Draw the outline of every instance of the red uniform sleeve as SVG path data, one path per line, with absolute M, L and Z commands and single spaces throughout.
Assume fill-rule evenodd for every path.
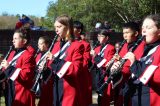
M 67 77 L 71 77 L 71 76 L 73 77 L 78 74 L 78 71 L 82 68 L 83 62 L 83 58 L 84 46 L 82 44 L 78 43 L 73 43 L 68 49 L 66 53 L 66 58 L 64 59 L 65 61 L 61 64 L 60 68 L 61 67 L 59 71 L 57 73 L 58 77 L 61 78 L 64 76 Z
M 105 50 L 104 51 L 104 56 L 102 57 L 98 55 L 95 56 L 94 60 L 97 65 L 98 68 L 103 67 L 105 68 L 107 63 L 109 62 L 115 53 L 115 51 L 114 46 L 113 46 L 109 44 L 108 44 Z
M 28 81 L 32 81 L 34 77 L 34 71 L 35 65 L 36 63 L 34 58 L 33 55 L 29 54 L 31 53 L 25 52 L 22 57 L 19 58 L 21 59 L 18 59 L 16 67 L 18 70 L 18 68 L 21 69 L 21 70 L 17 79 L 17 81 L 24 81 L 22 82 Z
M 102 66 L 106 67 L 106 65 L 111 59 L 115 53 L 115 49 L 114 46 L 110 45 L 108 45 L 108 46 L 104 53 L 104 58 L 108 61 L 106 61 L 105 65 Z
M 83 64 L 85 65 L 89 64 L 88 63 L 91 59 L 90 51 L 91 49 L 90 44 L 86 42 L 84 45 L 84 50 L 85 48 L 83 55 L 83 60 L 84 58 L 83 62 L 84 60 Z

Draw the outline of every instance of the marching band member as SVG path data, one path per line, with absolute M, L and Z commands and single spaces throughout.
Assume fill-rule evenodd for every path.
M 160 93 L 158 89 L 160 88 L 159 84 L 160 82 L 159 75 L 160 71 L 159 73 L 160 56 L 159 54 L 160 48 L 159 46 L 160 42 L 160 16 L 158 15 L 148 15 L 144 20 L 142 26 L 142 35 L 145 36 L 145 41 L 146 45 L 145 46 L 143 50 L 142 48 L 142 55 L 139 60 L 136 57 L 132 52 L 128 52 L 124 57 L 125 59 L 129 59 L 130 65 L 130 71 L 132 80 L 132 84 L 129 85 L 132 87 L 132 90 L 130 90 L 131 94 L 131 105 L 134 106 L 158 106 L 159 104 L 160 97 L 159 95 Z M 119 63 L 117 63 L 114 68 L 118 67 Z M 124 75 L 123 71 L 122 74 Z
M 128 22 L 123 25 L 123 37 L 125 41 L 126 39 L 126 43 L 123 46 L 119 53 L 120 58 L 123 58 L 126 53 L 131 49 L 137 40 L 140 36 L 140 29 L 138 24 L 134 22 Z M 128 83 L 125 84 L 118 87 L 114 87 L 114 86 L 118 85 L 118 82 L 120 83 L 121 81 L 112 81 L 114 82 L 113 85 L 114 89 L 115 93 L 114 99 L 115 103 L 116 106 L 122 106 L 124 101 L 125 101 L 125 103 L 129 102 L 129 94 L 128 96 L 129 91 L 127 91 L 128 89 L 128 85 L 127 85 Z M 130 75 L 129 71 L 130 63 L 128 60 L 124 65 L 122 71 L 123 71 L 125 75 L 124 74 L 123 78 L 127 79 L 131 76 Z M 144 47 L 145 43 L 143 41 L 136 49 L 134 52 L 136 54 L 136 58 L 139 59 L 142 54 L 142 51 Z M 115 67 L 113 66 L 117 63 L 114 63 L 112 67 Z M 130 81 L 131 80 L 127 81 L 130 82 Z
M 98 34 L 98 41 L 99 41 L 101 45 L 97 47 L 93 50 L 91 50 L 91 55 L 93 56 L 94 62 L 99 70 L 97 70 L 97 76 L 96 74 L 97 80 L 96 78 L 97 82 L 97 87 L 98 87 L 101 85 L 99 84 L 98 83 L 101 78 L 101 77 L 103 74 L 104 73 L 107 62 L 109 62 L 111 58 L 112 58 L 115 53 L 115 51 L 114 46 L 108 43 L 109 38 L 110 36 L 110 32 L 109 32 L 106 30 L 102 29 Z M 101 106 L 110 106 L 110 101 L 112 101 L 111 84 L 110 84 L 107 89 L 106 89 L 104 94 L 103 97 L 100 97 L 99 95 L 98 100 L 98 104 Z M 106 77 L 104 80 L 105 80 L 108 78 Z
M 2 80 L 7 80 L 7 93 L 6 95 L 7 101 L 6 105 L 9 106 L 35 106 L 35 96 L 30 92 L 30 88 L 31 88 L 33 83 L 32 82 L 34 75 L 34 71 L 33 71 L 35 67 L 35 63 L 33 54 L 29 53 L 31 52 L 26 48 L 29 43 L 29 37 L 28 33 L 24 30 L 16 30 L 13 36 L 13 45 L 15 49 L 10 53 L 8 59 L 2 61 L 1 66 L 2 66 L 4 70 L 2 74 L 1 73 L 1 78 L 5 78 Z
M 81 85 L 81 90 L 84 90 L 83 97 L 84 100 L 86 100 L 86 106 L 90 105 L 92 102 L 92 89 L 91 74 L 88 69 L 88 64 L 91 59 L 90 51 L 91 49 L 90 44 L 86 41 L 84 40 L 86 39 L 81 39 L 81 37 L 83 30 L 83 24 L 79 21 L 75 21 L 73 22 L 74 34 L 76 40 L 77 40 L 84 45 L 83 61 L 83 74 L 81 74 L 81 78 L 80 79 L 81 83 L 82 87 Z
M 146 43 L 145 50 L 144 48 L 143 54 L 140 60 L 136 60 L 135 56 L 134 54 L 130 52 L 126 54 L 125 58 L 129 59 L 131 63 L 131 67 L 130 69 L 133 77 L 137 79 L 136 80 L 134 83 L 135 91 L 132 96 L 132 106 L 138 106 L 136 105 L 145 106 L 158 106 L 159 104 L 160 97 L 159 95 L 160 93 L 158 89 L 160 88 L 159 84 L 160 82 L 159 74 L 160 72 L 159 64 L 160 64 L 160 57 L 159 53 L 160 49 L 159 44 L 160 46 L 160 16 L 158 15 L 150 15 L 145 18 L 142 25 L 142 35 L 146 37 L 145 41 Z
M 39 90 L 40 90 L 39 95 L 40 96 L 39 99 L 40 97 L 38 104 L 38 106 L 53 106 L 53 82 L 51 69 L 50 64 L 52 62 L 47 62 L 44 67 L 44 70 L 42 70 L 42 78 L 40 80 L 39 85 L 40 83 L 39 87 L 40 85 Z M 38 47 L 40 51 L 37 55 L 36 58 L 36 63 L 38 64 L 39 61 L 41 57 L 45 55 L 45 54 L 48 50 L 51 43 L 51 41 L 48 36 L 43 36 L 39 38 L 38 43 Z
M 60 15 L 62 16 L 57 17 L 54 24 L 56 33 L 60 36 L 61 40 L 61 41 L 56 43 L 53 48 L 52 53 L 48 54 L 48 59 L 53 60 L 53 62 L 51 65 L 52 69 L 55 74 L 54 79 L 55 79 L 54 88 L 54 105 L 57 106 L 85 106 L 83 100 L 81 93 L 80 85 L 81 86 L 80 82 L 79 75 L 82 74 L 83 61 L 83 57 L 84 47 L 80 42 L 74 41 L 73 30 L 73 24 L 72 20 L 69 16 L 65 15 Z

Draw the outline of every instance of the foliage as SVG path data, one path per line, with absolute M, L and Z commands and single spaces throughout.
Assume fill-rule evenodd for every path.
M 62 14 L 68 14 L 68 15 L 73 17 L 74 20 L 79 20 L 85 24 L 87 30 L 90 30 L 94 28 L 96 21 L 104 22 L 106 19 L 112 26 L 113 27 L 117 29 L 120 29 L 121 24 L 125 22 L 131 21 L 140 20 L 145 16 L 149 14 L 160 13 L 160 8 L 159 10 L 160 5 L 160 1 L 158 0 L 59 0 L 56 2 L 50 2 L 47 12 L 47 21 L 43 24 L 49 27 L 51 27 L 56 17 Z

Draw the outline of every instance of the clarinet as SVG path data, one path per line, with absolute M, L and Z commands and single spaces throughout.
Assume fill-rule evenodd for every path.
M 94 46 L 93 46 L 92 50 L 93 50 L 99 45 L 99 41 L 98 40 Z
M 10 46 L 10 48 L 3 60 L 7 60 L 7 59 L 9 55 L 13 49 L 14 47 L 12 46 L 14 45 Z M 2 70 L 2 66 L 0 66 L 0 72 Z
M 99 96 L 103 96 L 104 91 L 110 82 L 115 76 L 116 78 L 116 75 L 121 71 L 119 70 L 123 67 L 124 63 L 128 60 L 123 58 L 120 60 L 120 65 L 117 69 L 113 70 L 113 71 L 109 76 L 107 80 L 103 83 L 101 87 L 99 87 L 97 91 L 95 92 L 97 92 Z M 133 47 L 128 51 L 130 52 L 134 52 L 134 51 L 143 40 L 144 40 L 145 36 L 141 36 L 137 41 Z
M 37 75 L 34 83 L 31 89 L 31 91 L 35 93 L 37 96 L 38 93 L 37 88 L 38 90 L 38 86 L 42 73 L 42 72 L 44 68 L 44 66 L 43 67 L 42 69 L 38 70 L 38 74 Z M 44 55 L 48 54 L 50 51 L 51 53 L 51 51 L 53 47 L 56 42 L 56 40 L 58 37 L 58 35 L 56 35 L 53 40 L 51 45 L 48 50 Z M 44 56 L 44 57 L 40 59 L 38 64 L 36 66 L 38 67 L 43 61 L 43 65 L 44 65 L 46 64 L 47 60 L 47 58 L 46 60 L 47 56 Z
M 36 54 L 35 53 L 34 57 L 35 59 L 40 51 L 40 49 L 37 49 Z
M 123 46 L 126 42 L 126 40 L 123 40 L 123 42 L 121 42 L 120 47 L 116 52 L 109 62 L 107 64 L 106 71 L 105 72 L 98 83 L 101 84 L 104 80 L 104 79 L 107 75 L 109 71 L 110 73 L 110 68 L 111 68 L 113 64 L 116 59 L 114 56 L 118 55 L 121 50 Z
M 92 50 L 93 50 L 99 45 L 99 41 L 98 40 L 94 46 L 93 46 Z M 94 62 L 89 69 L 90 71 L 94 69 L 95 65 Z

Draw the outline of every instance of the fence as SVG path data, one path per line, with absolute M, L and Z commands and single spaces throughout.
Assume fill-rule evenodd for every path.
M 0 30 L 0 54 L 4 54 L 5 55 L 9 49 L 9 46 L 13 45 L 12 44 L 12 38 L 14 31 L 15 30 L 11 30 L 7 29 L 9 30 Z M 53 39 L 56 33 L 53 31 L 32 31 L 30 32 L 31 38 L 31 43 L 36 50 L 37 48 L 37 41 L 40 36 L 44 36 L 44 35 L 48 36 L 52 39 Z M 122 33 L 112 32 L 110 39 L 110 41 L 113 45 L 115 42 L 119 42 L 123 40 Z M 90 31 L 87 35 L 87 37 L 89 41 L 92 44 L 90 45 L 94 45 L 96 40 L 97 40 L 97 32 L 93 31 L 91 33 Z

